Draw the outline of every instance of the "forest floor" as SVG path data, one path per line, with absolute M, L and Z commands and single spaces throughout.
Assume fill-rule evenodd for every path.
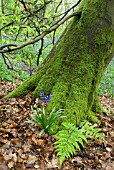
M 30 108 L 31 104 L 35 109 L 38 104 L 38 99 L 33 100 L 30 96 L 30 94 L 23 98 L 4 99 L 3 97 L 18 86 L 9 82 L 1 82 L 0 85 L 0 144 L 0 170 L 59 170 L 114 170 L 114 101 L 105 95 L 99 97 L 102 105 L 109 112 L 101 114 L 103 115 L 96 114 L 98 118 L 101 122 L 99 125 L 95 124 L 93 126 L 99 127 L 105 138 L 106 142 L 99 140 L 94 140 L 89 137 L 88 142 L 85 147 L 81 152 L 77 151 L 75 156 L 64 162 L 62 168 L 59 167 L 59 159 L 54 155 L 56 155 L 53 147 L 54 137 L 47 134 L 46 133 L 39 138 L 39 129 L 37 126 L 25 123 L 26 119 L 30 119 L 31 110 Z

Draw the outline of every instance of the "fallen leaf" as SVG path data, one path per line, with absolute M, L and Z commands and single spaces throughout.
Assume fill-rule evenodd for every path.
M 30 164 L 34 164 L 37 160 L 39 158 L 35 157 L 37 156 L 29 155 L 27 162 Z
M 10 162 L 9 161 L 8 166 L 10 169 L 14 167 L 14 162 Z

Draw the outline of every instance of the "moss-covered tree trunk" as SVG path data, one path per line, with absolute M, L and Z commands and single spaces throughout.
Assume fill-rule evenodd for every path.
M 41 85 L 45 94 L 49 94 L 52 93 L 52 97 L 50 102 L 48 104 L 47 109 L 50 110 L 56 106 L 57 109 L 64 108 L 64 115 L 67 115 L 67 120 L 73 123 L 77 124 L 83 119 L 87 117 L 91 119 L 94 117 L 92 111 L 100 112 L 101 108 L 98 99 L 97 93 L 99 84 L 102 76 L 104 72 L 105 68 L 113 56 L 114 50 L 114 0 L 83 0 L 77 10 L 82 12 L 80 18 L 74 17 L 70 22 L 64 33 L 59 41 L 52 50 L 38 71 L 25 82 L 15 90 L 5 97 L 13 97 L 22 95 L 26 95 L 31 90 L 33 97 L 39 97 L 40 89 Z

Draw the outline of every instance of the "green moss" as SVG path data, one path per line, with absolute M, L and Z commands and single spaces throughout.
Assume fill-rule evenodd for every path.
M 35 86 L 35 81 L 32 81 L 32 84 L 31 82 L 30 84 L 31 81 L 28 80 L 29 81 L 26 81 L 15 90 L 10 93 L 4 97 L 6 98 L 10 98 L 15 97 L 24 96 L 30 92 L 30 91 L 34 90 Z
M 94 101 L 92 107 L 92 111 L 96 113 L 100 113 L 100 115 L 103 111 L 103 109 L 98 98 L 98 93 L 96 92 L 94 97 Z
M 75 124 L 79 124 L 82 120 L 86 118 L 90 119 L 95 122 L 99 122 L 98 121 L 92 111 L 101 112 L 101 108 L 97 98 L 97 89 L 104 71 L 105 60 L 111 53 L 114 48 L 114 33 L 111 28 L 109 23 L 105 21 L 106 7 L 106 0 L 88 0 L 83 2 L 83 6 L 81 6 L 79 10 L 82 9 L 82 14 L 80 20 L 76 17 L 72 19 L 62 38 L 49 55 L 47 61 L 38 72 L 34 75 L 26 82 L 22 84 L 19 88 L 5 97 L 18 95 L 27 94 L 31 89 L 33 97 L 38 97 L 40 90 L 40 86 L 42 86 L 44 93 L 48 94 L 52 93 L 52 97 L 50 102 L 48 103 L 47 110 L 51 111 L 55 106 L 57 110 L 60 109 L 64 109 L 63 115 L 67 116 L 67 121 Z
M 48 104 L 47 108 L 48 110 L 52 110 L 53 107 L 56 107 L 57 111 L 60 107 L 60 109 L 63 109 L 66 104 L 66 102 L 68 94 L 68 85 L 64 83 L 66 82 L 62 81 L 61 82 L 57 82 L 53 88 L 52 92 L 52 96 L 51 100 Z
M 89 112 L 88 113 L 87 119 L 92 122 L 94 123 L 98 123 L 99 125 L 100 121 L 101 120 L 98 120 L 94 112 L 91 111 Z
M 38 73 L 36 73 L 29 78 L 28 80 L 23 83 L 16 89 L 4 97 L 6 98 L 10 98 L 15 97 L 24 96 L 30 92 L 30 91 L 34 91 L 34 90 L 37 85 L 37 84 L 41 77 L 43 72 L 43 70 L 39 71 Z

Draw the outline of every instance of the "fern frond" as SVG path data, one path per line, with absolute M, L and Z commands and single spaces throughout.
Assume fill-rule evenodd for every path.
M 88 121 L 85 121 L 81 123 L 79 128 L 75 127 L 76 126 L 70 123 L 62 123 L 63 127 L 64 130 L 59 131 L 55 136 L 57 140 L 54 144 L 56 146 L 54 146 L 58 156 L 60 157 L 60 165 L 61 167 L 64 160 L 69 158 L 69 157 L 74 155 L 75 153 L 75 149 L 81 150 L 80 146 L 84 147 L 84 142 L 88 143 L 87 142 L 87 138 L 88 136 L 92 136 L 94 138 L 98 138 L 103 139 L 103 138 L 102 134 L 98 133 L 100 132 L 99 129 L 94 127 L 95 126 L 90 125 Z
M 75 149 L 76 147 L 79 151 L 80 149 L 79 143 L 80 144 L 83 146 L 84 145 L 83 142 L 80 137 L 78 139 L 78 134 L 79 132 L 77 128 L 72 124 L 68 123 L 63 123 L 62 125 L 63 125 L 65 129 L 66 127 L 66 129 L 59 131 L 55 136 L 58 140 L 54 143 L 57 154 L 58 157 L 59 155 L 60 159 L 60 165 L 62 165 L 63 161 L 68 158 L 72 155 L 72 157 L 75 153 Z M 81 136 L 80 134 L 79 136 Z

